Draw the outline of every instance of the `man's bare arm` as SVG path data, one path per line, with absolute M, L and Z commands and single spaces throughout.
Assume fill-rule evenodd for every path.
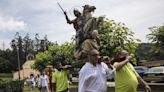
M 126 64 L 130 61 L 131 57 L 132 56 L 128 56 L 125 60 L 120 62 L 115 66 L 116 70 L 117 71 L 118 71 Z
M 144 86 L 146 90 L 146 92 L 151 92 L 151 89 L 147 83 L 139 76 L 137 76 L 137 79 L 139 83 L 140 84 Z

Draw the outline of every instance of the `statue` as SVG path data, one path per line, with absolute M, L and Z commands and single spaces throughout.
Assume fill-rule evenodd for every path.
M 86 39 L 82 44 L 82 48 L 81 53 L 80 53 L 82 58 L 87 58 L 88 54 L 90 50 L 95 49 L 99 51 L 99 46 L 97 42 L 97 39 L 99 39 L 99 34 L 97 30 L 93 30 L 90 36 L 90 38 Z
M 83 27 L 83 19 L 82 15 L 79 10 L 75 9 L 73 10 L 75 11 L 73 11 L 76 18 L 72 20 L 69 19 L 67 14 L 65 10 L 64 12 L 64 10 L 59 3 L 57 3 L 59 7 L 60 7 L 64 14 L 67 22 L 69 24 L 73 24 L 73 26 L 76 31 L 76 50 L 80 50 L 81 45 L 84 40 L 83 38 L 84 38 L 82 33 Z
M 78 62 L 79 61 L 81 62 L 74 63 L 73 62 L 72 67 L 77 67 L 81 68 L 85 63 L 86 62 L 88 61 L 88 54 L 90 51 L 90 50 L 94 49 L 99 50 L 99 46 L 96 40 L 97 39 L 99 39 L 99 35 L 97 30 L 93 30 L 91 34 L 90 38 L 86 39 L 82 44 L 80 52 L 79 50 L 74 53 L 74 55 Z
M 104 18 L 100 17 L 98 18 L 92 17 L 92 13 L 96 8 L 95 6 L 85 5 L 84 4 L 82 14 L 76 9 L 74 9 L 74 14 L 76 18 L 74 20 L 70 20 L 67 15 L 66 11 L 64 11 L 62 7 L 61 7 L 59 3 L 58 4 L 59 6 L 62 10 L 64 14 L 68 24 L 73 24 L 73 26 L 76 31 L 76 49 L 74 55 L 77 60 L 82 60 L 87 57 L 87 55 L 88 51 L 92 49 L 96 49 L 99 50 L 99 45 L 100 43 L 98 35 L 98 31 L 97 30 L 100 23 L 101 25 L 102 19 Z
M 85 5 L 82 7 L 84 8 L 83 11 L 83 16 L 82 14 L 83 18 L 83 24 L 84 22 L 83 33 L 84 39 L 87 39 L 91 37 L 89 37 L 91 33 L 91 32 L 97 28 L 97 23 L 96 25 L 97 21 L 96 23 L 96 18 L 92 17 L 92 14 L 90 13 L 95 12 L 93 11 L 97 8 L 95 6 Z
M 74 14 L 76 18 L 74 20 L 70 20 L 68 17 L 66 12 L 64 10 L 64 14 L 67 21 L 67 23 L 72 24 L 73 24 L 74 28 L 76 31 L 76 50 L 80 49 L 81 43 L 84 41 L 82 32 L 83 28 L 82 30 L 83 26 L 83 19 L 80 12 L 78 11 L 80 10 L 74 9 Z

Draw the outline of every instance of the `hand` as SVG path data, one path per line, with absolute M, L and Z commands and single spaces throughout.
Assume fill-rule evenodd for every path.
M 108 56 L 99 56 L 99 63 L 103 62 L 107 64 L 107 65 L 110 64 L 111 64 L 110 59 Z
M 65 65 L 65 68 L 70 68 L 72 66 L 70 65 Z
M 146 92 L 151 92 L 151 89 L 149 85 L 145 85 Z
M 132 56 L 127 56 L 127 58 L 130 62 L 132 60 Z
M 109 63 L 108 68 L 113 69 L 113 66 L 110 64 Z
M 67 15 L 66 11 L 64 11 L 64 14 Z
M 72 85 L 72 83 L 73 82 L 69 81 L 69 84 Z

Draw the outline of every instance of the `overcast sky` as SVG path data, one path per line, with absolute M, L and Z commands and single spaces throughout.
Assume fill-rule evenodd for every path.
M 81 10 L 83 9 L 80 7 L 86 4 L 93 5 L 95 5 L 97 9 L 95 11 L 93 15 L 97 17 L 102 15 L 106 15 L 107 18 L 114 20 L 117 22 L 122 22 L 126 24 L 130 29 L 130 30 L 135 32 L 135 37 L 141 39 L 142 42 L 147 42 L 146 35 L 151 32 L 148 29 L 148 27 L 157 26 L 162 25 L 164 22 L 164 0 L 0 0 L 0 49 L 2 49 L 2 45 L 4 41 L 5 45 L 5 48 L 9 47 L 9 42 L 10 44 L 11 39 L 13 39 L 16 32 L 17 32 L 21 33 L 19 34 L 24 37 L 26 33 L 30 34 L 31 38 L 34 38 L 35 33 L 38 33 L 42 39 L 44 35 L 47 35 L 49 40 L 53 42 L 57 41 L 59 43 L 63 43 L 67 41 L 70 41 L 71 37 L 75 34 L 75 30 L 74 30 L 72 25 L 67 24 L 64 16 L 60 8 L 58 7 L 57 3 L 58 1 L 67 12 L 70 19 L 74 19 L 73 13 L 72 12 L 73 8 L 77 8 Z

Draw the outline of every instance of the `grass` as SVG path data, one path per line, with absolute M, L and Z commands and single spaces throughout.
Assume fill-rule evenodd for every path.
M 0 79 L 4 81 L 12 80 L 12 74 L 8 73 L 10 74 L 6 73 L 0 73 Z
M 34 88 L 32 91 L 31 88 L 28 86 L 24 86 L 24 88 L 23 92 L 41 92 L 37 89 L 39 88 Z
M 32 91 L 31 88 L 29 86 L 25 85 L 24 88 L 23 92 L 41 92 L 37 89 L 39 88 L 34 88 Z M 78 92 L 77 89 L 77 85 L 74 85 L 70 87 L 70 92 Z

